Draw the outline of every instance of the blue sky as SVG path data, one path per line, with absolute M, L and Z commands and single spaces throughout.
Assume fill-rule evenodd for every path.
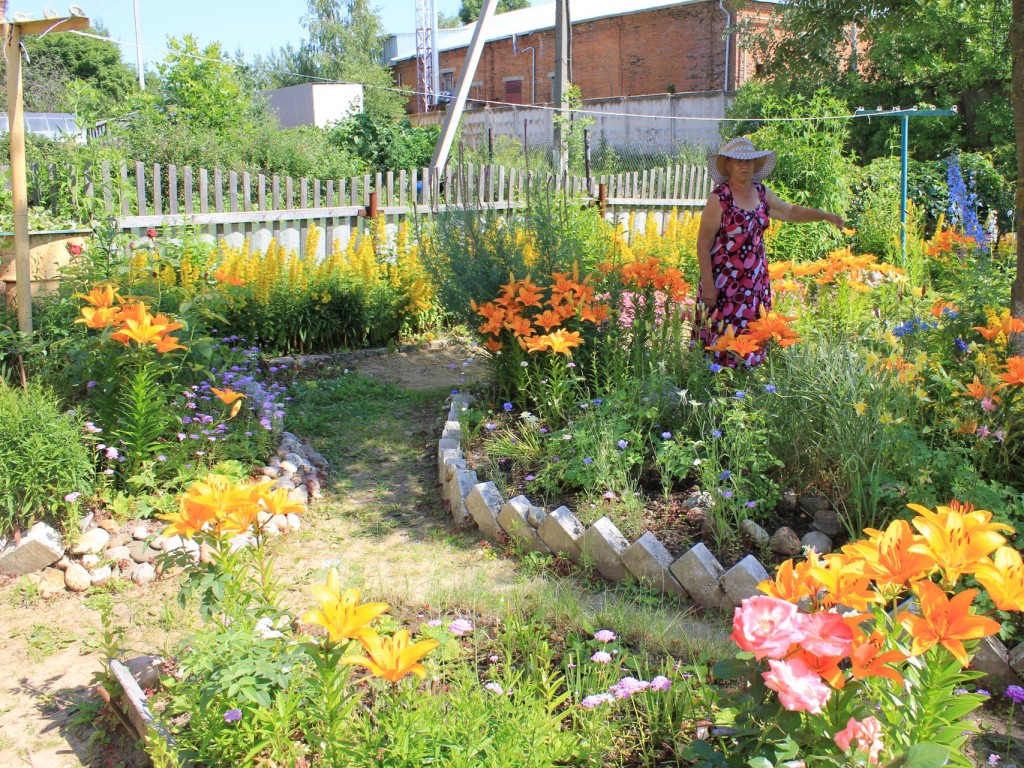
M 296 44 L 305 36 L 301 20 L 308 10 L 305 0 L 254 0 L 138 0 L 142 30 L 143 55 L 146 62 L 162 60 L 167 36 L 179 37 L 190 32 L 202 45 L 219 40 L 230 54 L 240 49 L 247 54 L 265 53 L 289 43 Z M 75 0 L 90 18 L 103 23 L 113 39 L 135 43 L 134 0 Z M 387 32 L 413 32 L 415 27 L 415 0 L 375 0 Z M 34 18 L 41 18 L 48 7 L 64 14 L 68 6 L 62 1 L 9 0 L 9 13 L 23 12 Z M 460 5 L 459 0 L 438 0 L 438 12 L 454 13 Z M 131 64 L 135 63 L 135 48 L 123 47 L 123 59 Z

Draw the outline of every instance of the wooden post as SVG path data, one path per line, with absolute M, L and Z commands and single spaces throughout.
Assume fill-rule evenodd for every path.
M 17 311 L 19 331 L 23 333 L 32 333 L 31 278 L 28 220 L 27 175 L 25 149 L 25 129 L 22 94 L 21 35 L 18 23 L 5 25 L 5 49 L 11 166 L 11 185 L 13 209 L 15 264 L 17 297 Z
M 21 56 L 21 38 L 26 35 L 34 35 L 54 31 L 83 30 L 88 28 L 89 20 L 83 16 L 67 18 L 32 20 L 3 23 L 7 85 L 11 172 L 18 324 L 21 333 L 32 333 L 31 278 L 31 265 L 29 249 L 27 178 Z M 7 2 L 1 2 L 0 7 L 4 21 L 6 18 Z
M 601 217 L 604 218 L 607 213 L 607 203 L 608 199 L 607 190 L 607 183 L 600 183 L 598 187 L 598 204 Z
M 378 215 L 378 192 L 376 190 L 369 192 L 369 197 L 367 209 L 367 217 L 372 220 L 376 219 Z

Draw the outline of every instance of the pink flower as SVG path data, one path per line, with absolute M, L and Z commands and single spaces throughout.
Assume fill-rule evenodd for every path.
M 499 695 L 503 695 L 504 691 L 502 687 L 499 683 L 495 682 L 487 682 L 483 687 L 487 690 Z
M 853 637 L 853 631 L 842 619 L 837 613 L 819 612 L 803 617 L 800 625 L 804 635 L 800 643 L 803 649 L 815 656 L 824 657 L 844 657 L 850 654 Z
M 831 689 L 823 683 L 819 675 L 810 670 L 802 659 L 796 658 L 789 661 L 768 660 L 770 670 L 762 675 L 768 688 L 778 692 L 780 701 L 788 711 L 805 711 L 815 714 L 819 714 L 823 705 L 827 702 L 831 694 Z
M 790 603 L 776 598 L 765 596 L 755 596 L 745 600 L 735 609 L 732 638 L 742 650 L 753 652 L 758 660 L 767 657 L 778 659 L 784 657 L 792 644 L 800 642 L 803 636 L 797 607 Z
M 464 636 L 473 632 L 473 625 L 470 621 L 460 618 L 451 622 L 448 626 L 448 630 L 458 637 Z
M 650 682 L 637 679 L 631 676 L 622 678 L 619 682 L 609 688 L 609 692 L 616 698 L 623 699 L 646 690 L 651 686 Z
M 605 643 L 610 643 L 617 639 L 614 631 L 603 629 L 598 631 L 594 634 L 594 638 L 600 642 Z
M 604 651 L 598 651 L 593 654 L 590 658 L 590 660 L 596 663 L 605 664 L 609 663 L 612 659 L 611 654 Z
M 869 716 L 859 723 L 855 718 L 851 717 L 848 722 L 846 728 L 836 733 L 833 740 L 844 752 L 849 750 L 853 741 L 856 740 L 858 750 L 868 752 L 870 764 L 877 764 L 882 747 L 881 737 L 882 733 L 881 725 L 875 717 Z
M 990 412 L 995 411 L 996 407 L 991 397 L 986 397 L 981 400 L 980 404 L 982 409 L 986 412 Z
M 661 675 L 654 677 L 650 684 L 651 691 L 665 692 L 671 688 L 672 682 L 668 677 Z
M 600 705 L 614 701 L 614 697 L 608 693 L 601 693 L 585 697 L 580 704 L 583 709 L 591 709 L 600 706 Z

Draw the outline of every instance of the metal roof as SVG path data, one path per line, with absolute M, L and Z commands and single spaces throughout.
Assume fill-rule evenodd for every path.
M 486 41 L 493 41 L 553 28 L 555 24 L 555 2 L 549 2 L 493 16 L 486 35 Z M 708 0 L 570 0 L 570 16 L 573 24 L 650 10 L 691 4 Z M 385 41 L 385 59 L 391 63 L 416 57 L 416 33 L 399 33 L 391 36 Z M 442 51 L 468 47 L 476 25 L 472 23 L 461 27 L 438 30 L 438 50 Z M 757 0 L 773 4 L 781 3 L 786 0 Z

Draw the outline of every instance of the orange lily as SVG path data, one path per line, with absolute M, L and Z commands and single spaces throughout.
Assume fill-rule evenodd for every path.
M 924 541 L 923 537 L 915 535 L 906 520 L 895 520 L 883 531 L 865 529 L 870 539 L 857 541 L 843 548 L 845 554 L 861 560 L 864 574 L 873 578 L 882 593 L 898 592 L 908 583 L 923 579 L 937 566 L 930 553 L 912 549 Z
M 152 317 L 147 314 L 138 321 L 130 317 L 125 319 L 121 328 L 112 334 L 110 338 L 126 345 L 133 341 L 140 345 L 155 343 L 161 339 L 167 326 L 154 324 Z
M 213 516 L 212 510 L 207 507 L 191 504 L 186 504 L 183 497 L 179 502 L 179 512 L 163 514 L 159 518 L 170 523 L 165 529 L 163 535 L 170 537 L 176 535 L 191 539 L 197 533 L 203 530 L 211 520 Z
M 907 659 L 906 655 L 899 651 L 883 651 L 885 643 L 885 637 L 882 632 L 876 631 L 866 638 L 855 629 L 854 643 L 850 655 L 853 677 L 859 679 L 871 677 L 884 677 L 902 685 L 903 676 L 895 669 L 886 665 L 892 662 L 898 662 Z
M 312 591 L 321 608 L 306 612 L 301 619 L 304 623 L 319 625 L 327 630 L 329 639 L 332 643 L 352 639 L 360 639 L 377 635 L 368 625 L 390 608 L 385 602 L 359 604 L 360 592 L 359 588 L 349 588 L 342 593 L 340 575 L 336 568 L 332 568 L 328 574 L 325 584 L 313 585 Z
M 505 322 L 505 328 L 511 330 L 515 335 L 527 337 L 533 335 L 534 333 L 530 320 L 524 317 L 517 317 Z
M 919 600 L 921 615 L 919 616 L 908 611 L 901 613 L 898 619 L 913 639 L 911 655 L 919 656 L 938 644 L 943 645 L 963 666 L 967 666 L 970 660 L 963 641 L 980 639 L 997 633 L 1000 628 L 999 623 L 986 617 L 971 614 L 969 609 L 978 590 L 967 589 L 949 599 L 939 586 L 929 581 L 920 581 L 915 587 Z
M 519 342 L 522 348 L 529 353 L 533 353 L 546 351 L 550 349 L 550 341 L 549 336 L 519 337 Z
M 809 569 L 808 575 L 818 581 L 825 592 L 821 602 L 826 608 L 841 604 L 857 611 L 865 611 L 870 602 L 878 602 L 881 597 L 869 589 L 870 577 L 866 576 L 860 567 L 848 557 L 835 553 L 822 558 L 822 564 Z
M 757 585 L 757 589 L 767 595 L 773 597 L 793 603 L 799 602 L 802 598 L 815 596 L 819 588 L 818 584 L 809 578 L 809 569 L 817 566 L 819 562 L 817 553 L 810 549 L 808 560 L 795 565 L 792 559 L 783 562 L 777 569 L 774 581 L 770 579 L 761 582 Z
M 782 315 L 773 311 L 766 311 L 762 305 L 760 309 L 760 318 L 748 324 L 747 330 L 757 341 L 766 341 L 773 338 L 780 347 L 791 346 L 800 340 L 800 336 L 788 325 L 796 318 Z
M 502 349 L 503 345 L 501 341 L 493 338 L 490 338 L 485 341 L 484 345 L 488 350 L 493 351 L 498 351 Z
M 750 334 L 740 334 L 732 339 L 728 346 L 728 351 L 734 353 L 744 361 L 752 354 L 761 351 L 761 344 L 755 336 Z
M 88 294 L 75 294 L 75 298 L 82 298 L 93 307 L 98 308 L 112 308 L 121 298 L 117 293 L 114 285 L 110 284 L 103 284 L 92 288 Z
M 155 348 L 158 353 L 163 354 L 177 349 L 185 350 L 187 347 L 179 343 L 179 339 L 176 336 L 164 336 L 155 342 Z
M 75 323 L 82 323 L 92 330 L 99 330 L 111 326 L 116 322 L 119 311 L 116 307 L 95 307 L 87 306 L 80 309 L 82 317 L 76 320 Z
M 563 318 L 560 314 L 552 310 L 546 310 L 533 318 L 533 322 L 538 328 L 542 328 L 545 332 L 549 332 L 554 328 L 561 324 Z
M 244 394 L 234 391 L 229 388 L 226 388 L 222 390 L 211 386 L 212 393 L 225 404 L 229 405 L 242 398 L 247 397 Z
M 1024 611 L 1024 563 L 1020 552 L 1010 547 L 999 547 L 989 560 L 985 560 L 976 568 L 975 577 L 986 589 L 998 609 L 1006 611 Z
M 367 653 L 367 657 L 359 657 L 353 656 L 344 658 L 341 663 L 348 665 L 362 666 L 375 676 L 396 683 L 409 674 L 414 674 L 422 679 L 426 674 L 426 669 L 418 662 L 439 645 L 438 641 L 431 639 L 410 643 L 410 631 L 401 629 L 390 638 L 382 637 L 373 632 L 359 638 Z
M 1000 398 L 994 394 L 990 388 L 982 384 L 976 373 L 972 382 L 965 385 L 966 393 L 961 394 L 968 395 L 976 399 L 981 400 L 986 398 L 990 398 L 997 403 Z
M 736 334 L 733 326 L 728 326 L 723 334 L 718 337 L 715 344 L 706 346 L 706 350 L 722 353 L 728 353 L 736 339 Z
M 1002 331 L 1002 327 L 974 326 L 973 329 L 979 332 L 986 341 L 993 341 Z
M 997 377 L 1005 383 L 999 385 L 999 389 L 1009 385 L 1020 385 L 1024 384 L 1024 357 L 1008 357 L 1006 361 L 1006 371 Z
M 929 555 L 942 570 L 947 583 L 954 584 L 963 573 L 971 573 L 981 561 L 1005 543 L 1006 539 L 997 531 L 1014 532 L 1007 524 L 991 522 L 992 513 L 985 510 L 954 510 L 940 505 L 934 512 L 920 505 L 908 504 L 909 508 L 919 513 L 912 523 L 922 536 L 923 541 L 910 546 L 908 552 Z
M 571 332 L 561 329 L 545 336 L 552 352 L 558 354 L 571 355 L 572 349 L 583 343 L 580 332 Z
M 841 690 L 845 685 L 846 680 L 839 665 L 845 657 L 841 656 L 818 656 L 805 651 L 800 651 L 792 657 L 802 659 L 810 670 L 817 674 L 836 690 Z
M 214 271 L 213 275 L 215 279 L 222 283 L 226 283 L 232 286 L 240 286 L 245 284 L 245 280 L 242 278 L 230 275 L 223 267 Z

